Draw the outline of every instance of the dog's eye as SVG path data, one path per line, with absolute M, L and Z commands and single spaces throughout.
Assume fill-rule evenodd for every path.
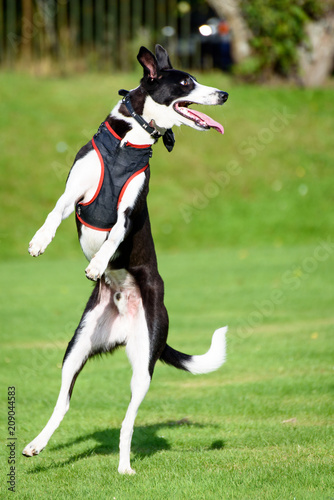
M 190 83 L 190 78 L 186 78 L 188 79 L 184 79 L 179 83 L 184 86 L 188 86 Z

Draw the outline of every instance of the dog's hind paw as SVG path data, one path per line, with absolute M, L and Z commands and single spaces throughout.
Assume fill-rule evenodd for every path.
M 33 443 L 28 444 L 23 451 L 22 454 L 27 457 L 30 457 L 38 455 L 43 449 L 44 448 L 40 449 L 32 442 Z
M 118 471 L 120 474 L 135 475 L 136 473 L 137 472 L 130 467 L 124 467 L 124 468 L 120 466 L 119 465 Z

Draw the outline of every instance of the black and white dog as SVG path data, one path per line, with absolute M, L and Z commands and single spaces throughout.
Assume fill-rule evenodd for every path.
M 225 327 L 215 331 L 209 351 L 203 355 L 188 355 L 177 351 L 166 344 L 168 329 L 168 317 L 164 302 L 164 284 L 159 274 L 146 201 L 149 185 L 150 172 L 148 162 L 151 155 L 151 147 L 161 135 L 168 150 L 172 150 L 174 138 L 171 128 L 183 124 L 198 130 L 214 128 L 223 134 L 223 127 L 205 114 L 188 108 L 190 104 L 222 105 L 229 95 L 217 89 L 201 85 L 189 74 L 172 68 L 167 51 L 157 44 L 155 56 L 142 46 L 137 57 L 144 70 L 144 75 L 138 87 L 130 92 L 120 91 L 124 98 L 117 104 L 92 140 L 79 151 L 67 180 L 65 191 L 43 225 L 36 233 L 29 245 L 29 253 L 35 257 L 41 255 L 52 240 L 60 223 L 75 210 L 80 243 L 83 251 L 89 262 L 86 272 L 88 278 L 97 282 L 73 337 L 69 343 L 63 360 L 61 389 L 52 416 L 43 430 L 22 452 L 27 456 L 37 455 L 43 450 L 69 408 L 72 391 L 77 377 L 88 359 L 96 354 L 113 351 L 117 346 L 124 345 L 133 370 L 131 385 L 132 397 L 121 428 L 119 472 L 133 474 L 130 464 L 130 448 L 134 424 L 138 409 L 149 388 L 155 365 L 158 359 L 177 368 L 196 374 L 211 372 L 221 366 L 225 359 Z

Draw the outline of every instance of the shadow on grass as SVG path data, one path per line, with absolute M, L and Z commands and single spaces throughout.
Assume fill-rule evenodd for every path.
M 38 465 L 27 473 L 34 474 L 66 466 L 92 455 L 110 455 L 119 453 L 119 440 L 120 428 L 97 431 L 93 433 L 80 436 L 73 440 L 57 446 L 51 447 L 51 451 L 58 451 L 64 449 L 92 440 L 96 441 L 97 445 L 91 446 L 81 453 L 73 455 L 67 460 L 50 464 L 44 466 Z M 134 454 L 134 461 L 140 461 L 147 457 L 152 455 L 161 450 L 168 450 L 172 448 L 164 437 L 158 435 L 158 431 L 167 427 L 173 427 L 186 426 L 198 428 L 202 428 L 207 427 L 207 425 L 191 422 L 187 419 L 183 419 L 178 421 L 168 421 L 163 423 L 152 425 L 135 427 L 133 436 L 131 449 Z M 226 444 L 222 441 L 214 441 L 209 449 L 222 449 Z

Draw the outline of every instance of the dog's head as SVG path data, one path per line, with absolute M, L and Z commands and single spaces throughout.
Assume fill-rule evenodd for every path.
M 146 48 L 141 46 L 137 57 L 144 70 L 144 75 L 140 83 L 141 88 L 147 95 L 145 102 L 143 114 L 148 121 L 154 120 L 159 127 L 170 128 L 175 125 L 179 126 L 183 124 L 198 130 L 206 130 L 213 128 L 224 134 L 223 126 L 205 114 L 189 108 L 190 104 L 221 105 L 229 98 L 227 93 L 217 89 L 199 84 L 195 78 L 186 72 L 173 69 L 167 52 L 161 45 L 156 45 L 156 51 L 155 55 Z

